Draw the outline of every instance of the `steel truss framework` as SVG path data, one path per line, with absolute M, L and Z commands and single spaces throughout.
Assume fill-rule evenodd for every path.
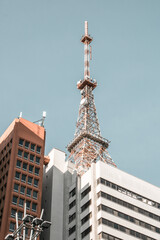
M 106 163 L 116 167 L 116 165 L 113 161 L 108 152 L 107 149 L 109 145 L 109 141 L 101 136 L 101 134 L 94 101 L 93 89 L 97 86 L 97 81 L 90 79 L 89 62 L 89 54 L 88 47 L 92 39 L 88 33 L 88 25 L 85 21 L 85 36 L 81 40 L 85 46 L 85 57 L 84 79 L 79 81 L 77 84 L 77 88 L 81 91 L 81 100 L 79 108 L 79 113 L 77 121 L 75 135 L 73 140 L 67 147 L 70 153 L 68 161 L 75 163 L 75 167 L 78 173 L 81 175 L 88 170 L 92 162 L 102 161 Z

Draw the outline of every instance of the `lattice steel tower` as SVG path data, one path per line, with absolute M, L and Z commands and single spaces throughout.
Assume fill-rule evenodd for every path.
M 84 45 L 84 79 L 79 81 L 77 84 L 77 88 L 81 91 L 81 100 L 79 109 L 79 113 L 77 121 L 75 135 L 73 141 L 66 147 L 70 153 L 68 160 L 73 162 L 78 173 L 81 175 L 88 170 L 92 162 L 96 162 L 100 160 L 116 167 L 116 165 L 113 161 L 108 152 L 107 149 L 109 145 L 109 141 L 101 136 L 101 134 L 95 106 L 94 99 L 93 90 L 96 88 L 97 84 L 96 80 L 90 77 L 89 60 L 89 56 L 91 53 L 89 49 L 91 43 L 93 39 L 88 33 L 88 23 L 89 22 L 85 21 L 85 35 L 81 37 L 81 41 Z

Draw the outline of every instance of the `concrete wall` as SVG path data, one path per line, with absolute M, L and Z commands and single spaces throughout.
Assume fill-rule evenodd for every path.
M 44 171 L 43 194 L 42 206 L 45 210 L 44 217 L 47 220 L 52 222 L 50 229 L 46 231 L 42 234 L 41 239 L 45 240 L 54 239 L 63 240 L 63 222 L 64 200 L 64 173 L 66 164 L 65 161 L 65 153 L 59 150 L 55 149 L 53 149 L 49 154 L 50 160 L 49 164 L 45 167 Z

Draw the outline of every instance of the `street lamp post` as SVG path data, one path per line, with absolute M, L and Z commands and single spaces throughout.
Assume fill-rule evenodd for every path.
M 12 234 L 8 234 L 5 238 L 5 240 L 37 240 L 37 238 L 42 232 L 44 230 L 50 227 L 51 226 L 51 222 L 47 221 L 43 221 L 42 216 L 43 218 L 43 214 L 44 210 L 43 208 L 41 214 L 40 218 L 35 218 L 31 215 L 26 214 L 26 203 L 24 206 L 24 216 L 20 225 L 19 227 L 18 222 L 18 216 L 16 212 L 16 229 Z M 26 233 L 26 228 L 30 229 L 30 236 L 27 236 Z

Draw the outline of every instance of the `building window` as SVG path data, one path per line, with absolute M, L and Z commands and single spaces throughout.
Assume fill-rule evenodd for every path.
M 31 151 L 35 151 L 35 144 L 31 144 Z
M 26 182 L 26 175 L 24 174 L 22 174 L 21 182 L 22 180 L 22 182 Z
M 21 163 L 23 163 L 19 160 L 17 160 L 16 166 L 17 168 L 21 168 Z
M 103 192 L 100 192 L 97 194 L 98 198 L 101 197 L 109 200 L 125 207 L 133 210 L 134 211 L 138 212 L 148 217 L 151 217 L 150 215 L 152 214 L 152 218 L 158 221 L 160 221 L 160 217 L 159 216 L 151 213 L 143 209 L 137 207 L 127 202 L 121 200 L 110 195 Z
M 12 202 L 15 206 L 17 203 L 18 197 L 14 196 L 13 197 Z
M 18 181 L 20 178 L 20 173 L 16 171 L 15 176 L 15 177 Z
M 28 154 L 28 152 L 24 152 L 24 159 L 28 159 L 29 152 Z
M 40 164 L 40 158 L 36 156 L 36 163 L 39 164 Z
M 113 240 L 123 240 L 116 237 L 110 235 L 106 233 L 103 232 L 99 234 L 100 238 L 98 239 L 102 239 Z
M 74 196 L 76 193 L 76 188 L 73 189 L 73 190 L 69 192 L 69 198 Z
M 75 200 L 69 204 L 69 209 L 70 209 L 76 205 L 76 200 Z
M 38 193 L 38 192 L 34 190 L 33 193 L 33 198 L 37 199 Z
M 29 144 L 31 144 L 27 141 L 25 141 L 25 148 L 28 149 L 29 148 Z
M 83 199 L 91 190 L 91 186 L 88 187 L 88 188 L 81 193 L 81 199 Z
M 31 194 L 32 189 L 28 188 L 27 189 L 27 196 L 29 196 L 30 198 Z
M 18 192 L 19 188 L 19 184 L 15 183 L 14 184 L 14 191 L 17 192 Z
M 30 154 L 30 161 L 33 162 L 34 162 L 34 155 L 32 154 Z
M 20 198 L 19 201 L 19 206 L 23 207 L 24 203 L 24 199 Z
M 19 149 L 18 150 L 18 156 L 21 157 L 22 157 L 22 153 L 23 151 Z
M 39 146 L 38 145 L 36 151 L 39 155 L 41 152 L 41 147 Z
M 155 229 L 157 228 L 154 226 L 149 225 L 149 224 L 138 219 L 136 219 L 128 215 L 113 209 L 108 207 L 104 205 L 99 205 L 98 207 L 98 211 L 102 210 L 103 211 L 107 212 L 116 216 L 120 216 L 119 217 L 131 222 L 135 224 L 151 230 L 152 231 L 156 232 L 156 231 L 160 233 L 160 228 Z M 122 229 L 121 231 L 123 231 Z
M 92 226 L 90 226 L 90 227 L 86 229 L 86 230 L 82 232 L 81 237 L 82 235 L 82 239 L 92 231 Z
M 28 177 L 28 184 L 32 185 L 30 184 L 32 184 L 32 180 L 33 178 L 29 176 Z
M 39 168 L 36 168 L 35 166 L 35 174 L 38 175 L 39 175 Z
M 27 163 L 23 163 L 23 170 L 27 171 Z
M 91 200 L 90 200 L 84 204 L 81 208 L 81 212 L 82 212 L 90 206 L 91 202 Z
M 145 203 L 151 206 L 158 208 L 160 208 L 160 204 L 144 197 L 136 193 L 124 188 L 120 186 L 110 182 L 102 178 L 100 178 L 97 180 L 97 184 L 101 183 L 109 187 L 114 189 L 115 190 L 119 191 L 121 193 L 133 198 L 143 202 L 144 203 Z
M 29 211 L 30 210 L 30 206 L 31 202 L 27 200 L 26 203 L 26 207 Z
M 29 172 L 32 173 L 33 173 L 33 166 L 31 165 L 29 165 Z
M 34 179 L 34 186 L 37 187 L 38 187 L 38 184 L 39 180 L 38 179 Z
M 16 210 L 12 208 L 11 211 L 11 217 L 14 218 L 15 218 Z
M 24 140 L 23 139 L 19 139 L 19 146 L 23 146 Z
M 69 237 L 74 231 L 75 233 L 76 227 L 77 226 L 73 226 L 73 227 L 69 229 Z
M 33 202 L 32 205 L 32 211 L 35 211 L 36 213 L 37 205 L 37 204 Z
M 69 223 L 71 223 L 76 217 L 76 213 L 73 213 L 73 214 L 69 216 Z
M 18 214 L 18 219 L 21 220 L 22 220 L 23 216 L 23 212 L 19 211 Z
M 21 194 L 25 194 L 25 186 L 21 186 L 20 191 Z
M 82 225 L 90 219 L 92 215 L 90 212 L 89 214 L 84 217 L 81 221 L 81 225 Z
M 11 222 L 10 221 L 9 231 L 14 232 L 15 228 L 15 223 Z

